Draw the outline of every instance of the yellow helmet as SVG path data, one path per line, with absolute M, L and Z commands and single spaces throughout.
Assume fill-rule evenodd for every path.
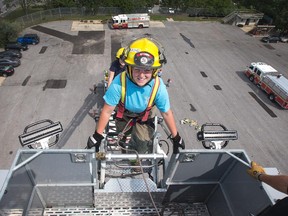
M 124 52 L 125 58 L 125 62 L 128 66 L 128 74 L 132 79 L 132 75 L 131 66 L 135 66 L 140 67 L 147 69 L 154 69 L 153 72 L 153 76 L 157 76 L 158 69 L 162 67 L 162 63 L 166 63 L 166 59 L 162 50 L 159 50 L 159 46 L 156 45 L 158 44 L 151 39 L 149 39 L 144 37 L 144 38 L 137 39 L 130 43 L 130 45 L 126 48 Z
M 132 42 L 125 52 L 126 60 L 125 58 L 125 63 L 128 65 L 142 67 L 149 69 L 156 69 L 161 67 L 162 65 L 160 62 L 160 55 L 159 57 L 160 52 L 159 49 L 156 44 L 149 39 L 147 38 L 141 38 Z
M 116 58 L 120 59 L 120 58 L 124 53 L 124 49 L 125 51 L 124 47 L 123 47 L 119 49 L 116 54 Z

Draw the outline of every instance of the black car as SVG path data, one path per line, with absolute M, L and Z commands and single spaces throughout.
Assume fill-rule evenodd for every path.
M 16 67 L 20 65 L 21 63 L 20 59 L 12 57 L 6 57 L 4 58 L 0 58 L 0 66 L 7 66 L 12 65 L 10 66 Z
M 22 53 L 20 51 L 16 50 L 8 50 L 0 52 L 0 58 L 11 57 L 15 57 L 20 58 L 22 57 Z
M 279 43 L 277 42 L 281 41 L 280 37 L 276 36 L 271 36 L 267 37 L 263 37 L 261 40 L 262 42 L 269 43 Z
M 9 65 L 10 66 L 0 66 L 0 76 L 1 76 L 5 77 L 10 76 L 14 73 L 14 69 L 13 66 Z
M 21 44 L 17 42 L 12 42 L 14 43 L 7 43 L 5 46 L 5 50 L 13 50 L 24 51 L 28 49 L 28 48 L 27 44 Z

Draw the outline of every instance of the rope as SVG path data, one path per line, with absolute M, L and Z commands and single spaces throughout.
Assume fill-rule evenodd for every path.
M 134 120 L 132 119 L 130 119 L 127 123 L 122 131 L 122 132 L 119 133 L 118 136 L 117 144 L 120 149 L 122 149 L 126 151 L 134 152 L 136 155 L 137 160 L 139 164 L 141 173 L 142 176 L 148 193 L 151 201 L 156 211 L 158 216 L 161 216 L 158 210 L 154 200 L 153 198 L 150 190 L 146 179 L 144 175 L 144 172 L 142 164 L 140 159 L 139 156 L 138 152 L 136 150 L 123 148 L 119 143 L 119 142 L 124 136 L 127 131 L 130 130 L 133 125 L 130 123 Z

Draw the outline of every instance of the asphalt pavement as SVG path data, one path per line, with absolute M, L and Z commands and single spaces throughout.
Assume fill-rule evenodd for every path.
M 143 29 L 113 30 L 102 24 L 99 30 L 83 31 L 71 30 L 72 20 L 46 23 L 26 29 L 25 33 L 37 33 L 40 37 L 40 43 L 23 52 L 22 64 L 15 69 L 15 74 L 3 80 L 0 89 L 0 122 L 1 152 L 0 169 L 9 169 L 17 151 L 21 147 L 18 137 L 27 125 L 39 120 L 48 119 L 61 122 L 64 129 L 58 147 L 67 149 L 74 148 L 85 148 L 88 137 L 94 132 L 95 122 L 92 117 L 92 113 L 101 109 L 103 102 L 103 71 L 109 68 L 110 63 L 117 49 L 133 38 L 145 35 L 150 35 L 160 41 L 165 48 L 165 52 L 168 62 L 163 68 L 162 78 L 165 82 L 169 79 L 173 80 L 168 88 L 171 103 L 179 131 L 186 143 L 186 148 L 193 149 L 203 149 L 202 143 L 197 141 L 195 128 L 185 124 L 180 124 L 181 119 L 188 118 L 201 125 L 207 122 L 214 123 L 220 123 L 231 129 L 238 131 L 238 140 L 229 142 L 227 149 L 244 149 L 251 160 L 254 160 L 266 167 L 276 167 L 283 173 L 288 174 L 287 161 L 288 146 L 287 141 L 288 112 L 269 100 L 265 94 L 244 76 L 244 70 L 252 61 L 261 61 L 269 64 L 288 77 L 288 44 L 281 43 L 275 44 L 264 44 L 235 26 L 225 25 L 215 22 L 185 22 L 165 21 Z M 95 84 L 98 88 L 97 93 L 93 94 L 92 90 Z

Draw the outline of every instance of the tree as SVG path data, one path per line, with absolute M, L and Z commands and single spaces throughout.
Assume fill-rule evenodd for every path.
M 1 28 L 0 37 L 0 46 L 3 47 L 8 41 L 15 40 L 16 37 L 17 39 L 17 35 L 18 29 L 19 27 L 15 24 L 10 23 L 5 21 L 0 21 L 0 30 Z
M 63 7 L 75 7 L 76 5 L 75 1 L 73 0 L 50 0 L 50 5 L 51 3 L 52 8 Z
M 10 0 L 4 0 L 3 3 L 6 4 L 7 9 L 8 8 L 10 8 L 18 4 L 19 4 L 25 13 L 27 14 L 28 12 L 29 7 L 34 3 L 35 3 L 35 0 L 16 0 L 18 1 Z
M 253 8 L 259 11 L 272 18 L 273 19 L 273 23 L 276 27 L 276 28 L 281 30 L 284 31 L 288 31 L 288 4 L 287 0 L 273 0 L 275 1 L 267 0 L 238 0 L 238 4 L 239 3 L 249 8 Z
M 275 25 L 276 25 L 278 29 L 286 33 L 288 33 L 288 1 L 286 0 L 280 0 L 275 8 L 275 14 L 273 16 Z

